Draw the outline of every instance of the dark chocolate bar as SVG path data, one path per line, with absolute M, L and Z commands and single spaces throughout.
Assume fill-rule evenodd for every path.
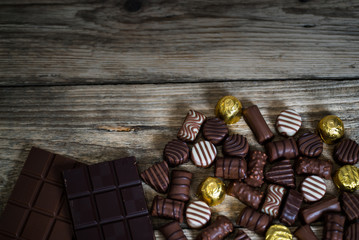
M 296 229 L 296 232 L 295 230 L 294 234 L 299 240 L 318 240 L 314 233 L 310 227 L 310 225 L 305 225 Z
M 192 178 L 192 173 L 182 170 L 173 170 L 172 172 L 170 189 L 168 194 L 168 198 L 185 202 L 189 200 L 190 186 Z
M 341 212 L 341 207 L 337 197 L 333 196 L 315 203 L 301 210 L 301 216 L 304 221 L 306 224 L 310 224 L 318 220 L 322 217 L 324 213 L 331 212 Z
M 238 181 L 234 181 L 229 184 L 229 185 L 227 189 L 227 194 L 231 196 L 235 197 L 245 204 L 254 208 L 254 209 L 258 209 L 259 206 L 263 198 L 263 192 L 260 191 L 255 189 L 244 183 L 242 183 Z
M 318 135 L 311 133 L 304 133 L 297 141 L 298 146 L 300 154 L 309 157 L 319 157 L 323 150 L 323 143 Z
M 359 145 L 353 140 L 349 139 L 345 139 L 340 142 L 336 148 L 334 155 L 335 160 L 342 165 L 347 164 L 352 164 L 352 165 L 357 163 L 359 158 Z
M 283 160 L 275 164 L 265 173 L 265 177 L 267 181 L 281 185 L 292 188 L 295 188 L 295 178 L 294 173 L 290 160 Z
M 234 134 L 229 136 L 225 139 L 222 149 L 224 155 L 228 156 L 237 157 L 246 157 L 247 154 L 249 150 L 249 145 L 246 137 L 243 136 L 238 134 Z
M 247 167 L 247 163 L 245 159 L 244 158 L 234 157 L 217 157 L 215 165 L 215 175 L 216 177 L 220 177 L 226 179 L 233 179 L 233 180 L 237 179 L 242 180 L 246 178 Z
M 264 235 L 267 229 L 272 221 L 271 217 L 265 214 L 260 213 L 249 207 L 245 207 L 241 212 L 237 220 L 237 224 L 241 227 L 244 227 L 257 233 L 260 235 Z
M 345 240 L 358 240 L 359 238 L 359 222 L 354 223 L 350 224 L 345 233 Z
M 113 161 L 99 163 L 86 167 L 82 167 L 64 171 L 64 177 L 67 195 L 71 212 L 77 240 L 101 240 L 110 239 L 133 240 L 153 240 L 154 238 L 152 226 L 143 191 L 137 168 L 136 160 L 133 156 Z
M 326 214 L 324 217 L 324 225 L 323 240 L 342 240 L 343 238 L 344 232 L 345 216 L 342 215 L 338 213 L 329 213 L 331 214 Z
M 243 230 L 239 230 L 237 233 L 236 238 L 235 236 L 234 240 L 251 240 L 248 236 Z
M 227 126 L 224 121 L 218 118 L 210 118 L 203 124 L 203 128 L 202 130 L 204 138 L 209 141 L 215 145 L 219 145 L 226 137 L 227 136 L 229 131 Z
M 180 140 L 176 139 L 174 139 L 166 144 L 163 154 L 165 159 L 170 166 L 174 167 L 184 163 L 188 162 L 189 158 L 189 149 L 186 143 Z
M 48 152 L 39 148 L 33 147 L 30 152 L 2 215 L 0 219 L 0 239 L 14 239 L 41 240 L 71 240 L 74 236 L 70 214 L 66 200 L 62 175 L 62 171 L 66 169 L 70 169 L 79 165 L 75 160 Z
M 162 197 L 157 195 L 153 200 L 152 204 L 151 213 L 152 216 L 168 218 L 169 219 L 173 219 L 180 222 L 181 223 L 183 222 L 184 208 L 184 202 L 174 200 Z
M 283 223 L 289 226 L 293 225 L 296 220 L 303 201 L 303 197 L 302 194 L 295 190 L 291 189 L 290 189 L 287 197 L 284 203 L 284 206 L 281 214 L 279 220 Z
M 256 104 L 243 110 L 243 115 L 246 122 L 251 129 L 255 136 L 257 140 L 260 144 L 264 144 L 274 138 L 274 135 L 268 126 Z
M 259 187 L 264 183 L 263 178 L 264 180 L 264 168 L 266 163 L 267 155 L 264 153 L 260 151 L 252 151 L 250 154 L 249 161 L 247 167 L 247 177 L 244 181 L 249 185 L 253 187 Z
M 229 234 L 233 231 L 234 227 L 232 223 L 227 217 L 220 215 L 219 215 L 213 223 L 202 231 L 197 237 L 196 240 L 221 240 L 223 239 Z
M 355 219 L 359 219 L 359 195 L 351 194 L 353 193 L 343 192 L 341 198 L 342 202 L 342 206 L 343 210 L 346 214 L 349 220 L 352 221 Z
M 291 159 L 297 157 L 299 153 L 296 142 L 293 138 L 288 138 L 290 139 L 285 139 L 280 141 L 276 141 L 270 142 L 265 145 L 266 151 L 268 154 L 268 160 L 269 162 L 273 162 L 279 159 Z
M 312 158 L 304 157 L 300 156 L 296 162 L 296 173 L 299 175 L 303 174 L 310 175 L 316 175 L 318 176 L 329 180 L 331 177 L 333 167 L 333 163 L 329 161 L 316 159 L 317 158 Z
M 156 191 L 160 193 L 166 193 L 169 185 L 169 168 L 167 162 L 163 161 L 162 162 L 158 162 L 153 164 L 152 166 L 145 170 L 141 173 L 141 177 L 144 182 L 150 186 Z
M 165 236 L 166 240 L 187 240 L 187 238 L 184 234 L 182 229 L 180 225 L 177 221 L 173 221 L 163 226 L 159 229 L 164 236 Z

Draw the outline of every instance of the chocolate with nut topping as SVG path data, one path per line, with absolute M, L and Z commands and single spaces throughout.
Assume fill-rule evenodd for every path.
M 333 163 L 329 161 L 325 160 L 320 160 L 315 158 L 311 158 L 305 157 L 300 156 L 296 162 L 296 173 L 299 175 L 303 174 L 312 175 L 316 175 L 320 177 L 324 178 L 328 180 L 332 178 L 331 177 L 333 167 Z
M 266 163 L 267 155 L 264 153 L 260 151 L 252 151 L 250 154 L 249 160 L 247 168 L 247 177 L 244 181 L 249 185 L 253 187 L 259 187 L 264 183 L 263 178 L 264 180 L 264 168 Z

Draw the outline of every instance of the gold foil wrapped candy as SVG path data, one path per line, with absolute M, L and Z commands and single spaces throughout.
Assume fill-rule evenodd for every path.
M 359 189 L 359 169 L 356 167 L 352 165 L 346 165 L 342 167 L 341 167 L 336 173 L 333 179 L 333 180 L 336 185 L 340 190 L 345 191 L 353 192 L 358 189 Z
M 215 114 L 218 118 L 222 119 L 225 123 L 230 124 L 231 124 L 235 123 L 239 121 L 242 114 L 242 105 L 241 103 L 236 97 L 232 96 L 223 96 L 218 102 L 215 109 Z
M 280 225 L 273 225 L 267 230 L 266 235 L 266 240 L 292 240 L 293 238 L 293 237 L 290 231 L 286 226 Z
M 214 206 L 219 204 L 224 201 L 225 195 L 225 185 L 221 179 L 213 177 L 208 177 L 202 182 L 200 186 L 199 191 L 200 198 L 204 201 L 210 206 Z
M 344 125 L 340 118 L 334 115 L 328 115 L 321 119 L 321 120 L 318 124 L 317 129 L 322 140 L 327 144 L 333 144 L 339 141 L 344 135 Z

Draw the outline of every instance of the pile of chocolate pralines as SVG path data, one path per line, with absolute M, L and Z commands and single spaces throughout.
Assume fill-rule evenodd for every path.
M 293 234 L 300 240 L 318 239 L 310 228 L 310 224 L 320 220 L 324 220 L 324 228 L 323 239 L 359 239 L 359 196 L 344 191 L 339 198 L 335 196 L 324 196 L 326 192 L 326 185 L 324 179 L 332 179 L 333 162 L 318 159 L 323 150 L 323 143 L 320 137 L 314 133 L 305 133 L 296 140 L 292 137 L 300 130 L 302 120 L 299 114 L 293 110 L 285 110 L 280 113 L 276 122 L 276 127 L 279 134 L 288 137 L 280 141 L 271 141 L 274 137 L 257 106 L 254 105 L 243 110 L 243 116 L 259 143 L 265 145 L 266 152 L 256 151 L 251 151 L 246 137 L 238 134 L 230 134 L 226 123 L 218 118 L 208 118 L 201 113 L 193 110 L 189 111 L 177 135 L 178 139 L 172 140 L 164 147 L 164 161 L 156 163 L 141 173 L 142 180 L 159 193 L 167 193 L 167 199 L 157 195 L 152 202 L 151 215 L 175 220 L 161 227 L 160 230 L 167 239 L 187 239 L 178 223 L 183 223 L 185 214 L 187 224 L 190 228 L 203 229 L 196 239 L 223 239 L 234 230 L 233 224 L 227 217 L 220 215 L 209 225 L 211 214 L 209 206 L 203 201 L 191 201 L 189 196 L 192 173 L 181 170 L 173 170 L 171 176 L 171 182 L 169 176 L 169 167 L 175 167 L 191 160 L 197 167 L 206 168 L 215 163 L 215 177 L 232 180 L 227 188 L 227 194 L 235 197 L 248 206 L 240 212 L 236 223 L 240 226 L 256 232 L 260 235 L 264 235 L 274 219 L 287 226 L 292 226 L 299 216 L 302 224 Z M 344 138 L 336 149 L 334 155 L 339 164 L 354 164 L 358 161 L 359 147 L 355 141 Z M 241 230 L 237 232 L 236 240 L 251 239 Z M 306 177 L 296 189 L 295 175 L 305 175 Z M 217 145 L 222 145 L 223 157 L 217 157 Z M 269 183 L 265 194 L 259 189 L 265 181 Z M 203 139 L 197 140 L 197 136 L 202 128 Z M 268 170 L 264 171 L 267 163 L 271 164 Z M 309 203 L 306 207 L 302 207 L 303 202 Z M 187 143 L 192 145 L 191 152 Z M 295 160 L 293 165 L 290 160 Z

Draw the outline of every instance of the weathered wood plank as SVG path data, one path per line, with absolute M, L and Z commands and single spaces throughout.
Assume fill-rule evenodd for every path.
M 354 0 L 343 1 L 321 0 L 304 3 L 297 1 L 273 0 L 240 1 L 228 0 L 219 2 L 214 0 L 178 1 L 144 1 L 139 11 L 130 13 L 124 6 L 126 1 L 40 0 L 4 0 L 0 4 L 0 86 L 29 85 L 93 84 L 104 83 L 128 83 L 189 82 L 268 79 L 354 79 L 359 77 L 358 65 L 359 51 L 359 2 Z
M 188 110 L 192 108 L 202 112 L 208 116 L 213 116 L 214 107 L 219 98 L 225 95 L 236 95 L 245 106 L 258 104 L 271 129 L 274 131 L 274 122 L 279 112 L 286 108 L 293 108 L 302 115 L 304 122 L 300 133 L 313 130 L 320 119 L 327 114 L 337 114 L 344 122 L 347 136 L 359 142 L 359 117 L 357 113 L 359 109 L 359 80 L 356 81 L 263 81 L 223 83 L 161 84 L 92 86 L 22 87 L 0 87 L 0 213 L 7 200 L 31 146 L 36 146 L 75 158 L 82 162 L 93 163 L 110 160 L 130 155 L 136 155 L 141 171 L 162 158 L 162 152 L 165 145 L 170 139 L 174 138 Z M 223 213 L 234 222 L 244 205 L 234 198 L 227 196 L 224 203 L 212 208 L 214 217 Z M 195 199 L 198 185 L 206 176 L 213 176 L 213 167 L 206 169 L 199 169 L 189 162 L 179 167 L 196 173 L 192 182 L 191 197 Z M 246 123 L 241 119 L 239 123 L 230 126 L 230 131 L 245 135 L 248 139 L 252 149 L 264 150 L 255 140 Z M 143 184 L 149 208 L 153 198 L 157 193 L 148 186 Z M 102 126 L 130 128 L 134 130 L 121 132 L 104 130 Z M 332 159 L 333 146 L 325 146 L 322 158 Z M 156 229 L 168 221 L 158 218 L 152 218 Z M 185 234 L 193 240 L 198 232 L 186 229 Z M 328 193 L 337 194 L 332 182 L 328 181 Z M 322 227 L 318 224 L 314 224 L 314 230 L 321 236 Z M 253 239 L 262 239 L 250 231 L 247 231 Z M 160 233 L 156 230 L 157 239 L 163 239 Z M 183 223 L 183 229 L 188 227 Z

